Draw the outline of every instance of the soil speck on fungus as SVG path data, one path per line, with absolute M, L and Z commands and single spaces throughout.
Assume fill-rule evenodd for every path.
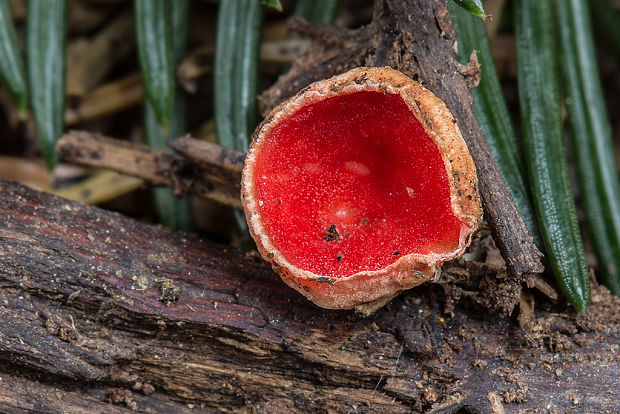
M 332 224 L 328 229 L 323 231 L 324 235 L 325 233 L 324 239 L 326 242 L 330 242 L 335 240 L 338 241 L 342 240 L 338 232 L 335 224 Z

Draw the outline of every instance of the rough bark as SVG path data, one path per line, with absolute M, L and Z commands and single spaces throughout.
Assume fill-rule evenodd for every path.
M 540 255 L 515 206 L 476 121 L 472 108 L 472 100 L 468 86 L 470 77 L 454 59 L 455 32 L 444 0 L 407 1 L 401 0 L 376 0 L 372 23 L 358 30 L 349 30 L 305 21 L 298 19 L 292 21 L 291 28 L 314 39 L 306 54 L 296 62 L 291 71 L 280 78 L 274 86 L 263 93 L 262 99 L 267 111 L 313 82 L 332 76 L 358 66 L 389 66 L 397 69 L 421 83 L 444 101 L 458 123 L 478 170 L 479 186 L 485 210 L 485 216 L 510 271 L 517 276 L 543 272 L 543 267 L 540 261 Z
M 620 300 L 595 286 L 591 308 L 585 317 L 547 303 L 534 310 L 532 297 L 524 294 L 519 318 L 503 319 L 480 309 L 481 298 L 461 284 L 477 266 L 486 272 L 479 284 L 503 284 L 494 252 L 474 249 L 463 259 L 448 266 L 443 287 L 428 284 L 407 292 L 367 319 L 351 312 L 321 310 L 279 281 L 274 273 L 257 257 L 92 207 L 85 206 L 7 182 L 0 182 L 0 397 L 0 412 L 124 412 L 132 408 L 145 412 L 184 412 L 193 403 L 193 412 L 225 412 L 249 410 L 255 412 L 457 412 L 490 412 L 500 406 L 509 411 L 541 411 L 619 412 L 618 382 L 620 375 Z M 461 296 L 460 304 L 449 300 Z

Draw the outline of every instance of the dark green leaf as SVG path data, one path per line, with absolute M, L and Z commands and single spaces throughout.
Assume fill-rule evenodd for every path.
M 569 172 L 562 130 L 559 70 L 557 56 L 557 46 L 553 6 L 554 0 L 515 1 L 515 25 L 519 98 L 525 145 L 525 156 L 532 188 L 533 199 L 548 259 L 559 285 L 569 300 L 579 312 L 585 312 L 589 302 L 590 294 L 589 278 L 569 177 Z
M 16 104 L 20 117 L 25 118 L 25 114 L 27 109 L 27 92 L 24 67 L 17 42 L 12 17 L 8 0 L 0 0 L 0 78 L 8 90 L 13 100 Z
M 167 149 L 166 143 L 169 139 L 179 137 L 186 133 L 185 118 L 185 96 L 178 84 L 175 88 L 173 109 L 169 117 L 169 128 L 165 131 L 158 121 L 153 107 L 147 99 L 144 103 L 144 120 L 146 140 L 150 146 L 162 149 Z M 176 230 L 192 231 L 192 213 L 191 200 L 189 196 L 181 198 L 175 197 L 172 190 L 168 188 L 154 188 L 153 195 L 157 211 L 161 222 L 165 225 Z M 172 29 L 171 54 L 176 64 L 180 63 L 185 56 L 187 31 L 189 0 L 177 0 L 172 3 L 171 16 Z
M 67 0 L 29 0 L 27 6 L 26 33 L 26 59 L 31 105 L 37 138 L 47 164 L 50 170 L 54 168 L 58 159 L 55 149 L 56 142 L 60 139 L 63 131 L 65 96 L 66 38 L 67 16 Z
M 175 83 L 174 78 L 174 61 L 172 40 L 173 36 L 172 29 L 172 0 L 135 0 L 135 10 L 138 53 L 142 71 L 143 81 L 147 97 L 154 109 L 158 120 L 164 129 L 168 128 L 174 102 Z
M 247 151 L 252 133 L 256 126 L 258 118 L 259 55 L 262 24 L 262 5 L 255 0 L 229 0 L 220 3 L 218 15 L 214 73 L 215 119 L 217 139 L 221 145 L 240 151 Z M 235 212 L 236 221 L 241 232 L 242 244 L 249 239 L 245 218 L 242 213 Z
M 262 7 L 256 0 L 228 0 L 220 3 L 218 17 L 214 75 L 215 117 L 217 138 L 221 145 L 240 151 L 247 151 L 251 135 L 258 121 L 258 90 L 260 39 L 262 24 Z
M 561 35 L 561 49 L 564 92 L 568 123 L 570 127 L 578 181 L 580 186 L 587 227 L 593 247 L 598 260 L 598 274 L 613 294 L 620 295 L 620 186 L 618 180 L 618 168 L 615 161 L 610 128 L 599 76 L 587 3 L 583 0 L 556 0 L 557 20 Z
M 456 4 L 468 12 L 474 15 L 483 19 L 483 20 L 487 18 L 487 16 L 484 10 L 481 0 L 453 0 Z

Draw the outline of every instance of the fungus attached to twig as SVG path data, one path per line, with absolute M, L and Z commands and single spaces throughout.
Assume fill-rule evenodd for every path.
M 477 188 L 476 170 L 456 123 L 443 102 L 429 91 L 399 72 L 388 68 L 358 68 L 344 74 L 313 84 L 273 110 L 257 130 L 246 160 L 242 181 L 243 203 L 250 230 L 263 257 L 270 262 L 285 282 L 321 307 L 346 309 L 392 295 L 399 291 L 436 278 L 440 264 L 463 253 L 479 223 L 482 213 Z

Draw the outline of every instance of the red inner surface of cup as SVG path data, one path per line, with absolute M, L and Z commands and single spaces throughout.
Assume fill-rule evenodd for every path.
M 275 245 L 293 265 L 321 276 L 346 277 L 359 272 L 380 270 L 409 254 L 449 253 L 458 247 L 462 223 L 452 212 L 448 179 L 445 166 L 437 146 L 400 96 L 376 91 L 363 91 L 329 98 L 303 107 L 273 128 L 257 145 L 258 156 L 254 183 L 259 207 L 267 232 Z

